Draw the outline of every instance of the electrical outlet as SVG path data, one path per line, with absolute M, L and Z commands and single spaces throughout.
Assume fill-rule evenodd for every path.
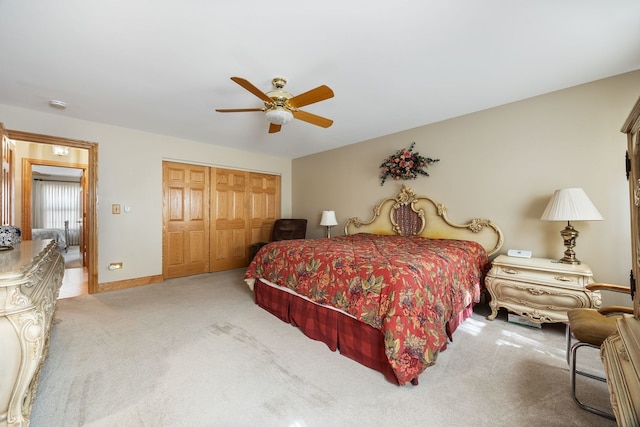
M 123 263 L 121 262 L 113 262 L 115 263 L 110 263 L 108 268 L 110 269 L 108 270 L 113 270 L 122 269 L 123 267 Z
M 112 204 L 112 214 L 120 214 L 121 212 L 121 208 L 120 204 Z

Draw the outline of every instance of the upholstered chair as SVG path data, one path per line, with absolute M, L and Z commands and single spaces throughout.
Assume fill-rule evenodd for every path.
M 624 315 L 633 313 L 633 307 L 617 306 L 609 306 L 598 309 L 582 308 L 573 309 L 567 312 L 568 321 L 566 330 L 567 360 L 570 366 L 570 377 L 573 400 L 582 408 L 588 411 L 610 419 L 616 419 L 613 415 L 603 410 L 590 406 L 579 399 L 576 394 L 576 374 L 601 381 L 607 380 L 603 377 L 578 369 L 577 362 L 577 349 L 584 347 L 600 348 L 605 339 L 616 331 L 616 321 Z M 605 290 L 626 293 L 630 292 L 629 287 L 600 283 L 595 283 L 585 286 L 590 290 Z

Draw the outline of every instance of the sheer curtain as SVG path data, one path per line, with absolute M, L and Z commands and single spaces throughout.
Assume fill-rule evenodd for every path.
M 81 218 L 80 193 L 81 188 L 79 183 L 73 182 L 45 181 L 35 181 L 32 189 L 33 193 L 32 216 L 32 228 L 49 228 L 64 229 L 64 221 L 69 220 L 70 242 L 67 244 L 74 245 L 78 245 L 78 240 L 79 226 L 77 221 Z

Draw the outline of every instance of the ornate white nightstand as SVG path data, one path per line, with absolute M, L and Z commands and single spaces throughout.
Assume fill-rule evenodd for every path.
M 500 307 L 504 307 L 513 312 L 526 317 L 537 323 L 567 322 L 567 311 L 574 308 L 586 307 L 599 308 L 601 304 L 601 296 L 599 291 L 588 291 L 585 286 L 594 282 L 593 274 L 590 268 L 584 263 L 575 265 L 561 263 L 556 260 L 537 258 L 520 258 L 501 255 L 494 259 L 491 269 L 485 279 L 485 284 L 491 296 L 489 320 L 494 320 Z

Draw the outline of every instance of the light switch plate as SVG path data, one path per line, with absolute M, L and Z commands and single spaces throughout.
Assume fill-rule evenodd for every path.
M 531 251 L 523 250 L 517 250 L 511 249 L 507 251 L 508 256 L 524 258 L 531 258 L 532 254 L 532 252 Z

